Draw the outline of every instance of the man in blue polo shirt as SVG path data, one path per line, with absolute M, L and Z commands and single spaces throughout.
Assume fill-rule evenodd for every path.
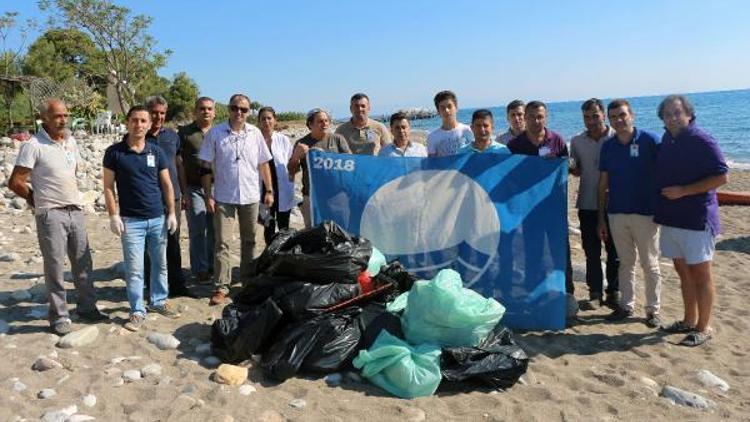
M 490 110 L 484 109 L 477 109 L 472 116 L 471 128 L 474 136 L 474 141 L 465 145 L 458 150 L 458 154 L 471 153 L 493 153 L 510 155 L 510 151 L 505 145 L 493 140 L 493 116 Z
M 684 308 L 684 318 L 662 329 L 667 332 L 688 334 L 679 344 L 687 346 L 698 346 L 709 340 L 712 335 L 710 323 L 715 291 L 711 270 L 711 265 L 715 244 L 715 237 L 720 233 L 720 227 L 716 189 L 728 182 L 728 167 L 716 140 L 696 125 L 694 107 L 684 95 L 670 95 L 660 103 L 657 114 L 667 127 L 657 156 L 656 188 L 659 193 L 656 199 L 654 221 L 661 225 L 660 247 L 663 256 L 671 259 L 680 278 Z
M 110 219 L 110 230 L 121 237 L 125 264 L 127 294 L 132 313 L 124 328 L 135 332 L 144 324 L 146 311 L 143 298 L 143 257 L 146 246 L 151 259 L 150 290 L 150 306 L 152 310 L 170 318 L 176 318 L 179 314 L 166 303 L 168 293 L 166 259 L 166 232 L 174 233 L 177 227 L 174 205 L 174 199 L 166 155 L 158 146 L 145 140 L 146 133 L 151 125 L 150 114 L 144 106 L 134 106 L 129 111 L 127 117 L 128 134 L 126 139 L 107 148 L 103 162 L 103 181 L 106 206 Z M 164 215 L 165 204 L 167 211 L 166 225 Z M 117 199 L 113 190 L 117 184 Z
M 653 221 L 653 210 L 655 194 L 654 179 L 657 149 L 659 142 L 656 135 L 634 127 L 635 116 L 629 103 L 623 99 L 615 99 L 608 105 L 607 110 L 610 123 L 616 134 L 604 142 L 601 148 L 599 163 L 600 173 L 598 195 L 598 227 L 601 238 L 606 241 L 610 236 L 614 242 L 620 262 L 618 276 L 621 297 L 618 305 L 606 319 L 610 321 L 619 321 L 633 316 L 635 305 L 635 260 L 638 255 L 644 275 L 646 325 L 653 328 L 659 327 L 661 322 L 659 315 L 661 283 L 657 248 L 658 227 Z

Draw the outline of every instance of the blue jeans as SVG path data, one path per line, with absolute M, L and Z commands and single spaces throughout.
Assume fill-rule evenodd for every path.
M 190 257 L 191 273 L 195 276 L 202 272 L 213 272 L 214 241 L 214 235 L 213 216 L 207 213 L 204 200 L 203 189 L 197 186 L 189 186 L 189 193 L 191 200 L 191 206 L 186 211 L 187 225 L 188 223 Z
M 160 216 L 150 219 L 127 217 L 122 218 L 125 229 L 121 237 L 125 268 L 127 294 L 132 314 L 140 314 L 145 316 L 146 312 L 143 295 L 144 279 L 144 250 L 147 244 L 151 264 L 150 273 L 150 304 L 157 307 L 164 306 L 168 295 L 166 253 L 167 231 L 164 217 Z

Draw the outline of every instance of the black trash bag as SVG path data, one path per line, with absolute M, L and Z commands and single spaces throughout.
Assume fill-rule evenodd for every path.
M 406 270 L 401 263 L 397 261 L 393 261 L 385 267 L 373 278 L 373 282 L 380 285 L 388 283 L 392 284 L 396 287 L 378 300 L 385 303 L 393 301 L 401 294 L 410 290 L 415 282 L 418 278 Z
M 322 285 L 300 282 L 292 282 L 278 285 L 274 290 L 273 298 L 285 315 L 295 320 L 307 319 L 312 316 L 322 314 L 326 308 L 351 299 L 359 295 L 361 287 L 357 284 L 350 284 L 334 283 Z
M 340 313 L 325 314 L 308 321 L 297 323 L 289 326 L 278 335 L 275 342 L 262 357 L 261 366 L 269 377 L 279 381 L 283 381 L 293 376 L 301 369 L 311 372 L 320 373 L 328 373 L 337 371 L 349 365 L 355 354 L 359 350 L 358 346 L 361 336 L 359 325 L 356 315 L 360 310 L 354 306 Z
M 529 358 L 521 347 L 516 344 L 512 337 L 512 332 L 502 324 L 498 323 L 488 337 L 475 348 L 467 347 L 443 348 L 441 358 L 441 373 L 444 381 L 453 382 L 472 381 L 484 384 L 494 389 L 506 389 L 514 385 L 527 370 Z
M 234 303 L 250 305 L 256 305 L 261 303 L 273 295 L 275 289 L 280 286 L 289 283 L 299 282 L 299 279 L 288 277 L 281 277 L 262 275 L 251 277 L 246 281 L 241 289 L 232 297 Z
M 372 253 L 372 246 L 368 240 L 350 235 L 334 222 L 327 221 L 317 226 L 299 231 L 288 237 L 284 236 L 278 236 L 256 261 L 255 272 L 268 275 L 294 277 L 311 283 L 324 284 L 333 282 L 344 283 L 356 283 L 359 275 L 362 270 L 366 269 Z M 286 239 L 279 245 L 275 244 L 276 240 Z
M 274 259 L 275 254 L 279 252 L 286 242 L 297 234 L 297 230 L 289 228 L 278 231 L 273 237 L 271 241 L 260 255 L 253 262 L 250 271 L 251 275 L 260 275 L 266 272 L 272 263 Z
M 404 337 L 401 326 L 401 321 L 398 316 L 385 310 L 385 304 L 375 302 L 365 305 L 359 319 L 360 319 L 361 328 L 363 333 L 360 345 L 360 349 L 369 350 L 383 329 L 396 337 L 403 339 Z
M 231 363 L 237 363 L 245 360 L 266 347 L 270 336 L 274 333 L 283 314 L 277 305 L 270 298 L 260 305 L 248 308 L 241 305 L 231 304 L 226 306 L 222 312 L 222 319 L 215 321 L 212 326 L 211 333 L 212 350 L 214 355 L 224 362 Z

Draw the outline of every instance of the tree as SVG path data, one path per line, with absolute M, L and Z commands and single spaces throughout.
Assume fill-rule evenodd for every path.
M 24 67 L 25 74 L 47 78 L 60 83 L 73 79 L 82 80 L 103 90 L 106 86 L 107 67 L 104 63 L 103 55 L 88 35 L 76 29 L 53 29 L 46 32 L 31 44 L 25 58 Z
M 21 75 L 22 61 L 22 52 L 24 47 L 28 32 L 35 27 L 35 22 L 31 20 L 27 20 L 25 24 L 19 26 L 17 22 L 18 12 L 6 12 L 0 18 L 0 42 L 1 46 L 0 55 L 0 66 L 2 66 L 0 76 L 7 78 L 2 81 L 2 93 L 7 113 L 7 123 L 9 130 L 13 125 L 13 115 L 12 110 L 15 97 L 21 93 L 21 85 L 8 79 L 9 76 Z M 7 45 L 8 38 L 14 29 L 18 29 L 21 41 L 16 49 L 9 48 Z
M 174 76 L 173 80 L 165 97 L 169 103 L 167 119 L 180 121 L 189 119 L 191 115 L 195 101 L 198 97 L 199 93 L 199 88 L 195 81 L 184 72 L 180 72 Z
M 145 77 L 154 73 L 165 64 L 167 58 L 171 53 L 170 49 L 160 52 L 155 50 L 156 40 L 146 32 L 152 21 L 151 17 L 143 15 L 132 16 L 129 8 L 115 5 L 110 0 L 40 0 L 41 10 L 48 10 L 54 5 L 68 27 L 79 30 L 89 35 L 94 43 L 103 52 L 103 60 L 110 74 L 113 78 L 119 104 L 123 110 L 128 110 L 128 105 L 139 102 L 136 94 Z

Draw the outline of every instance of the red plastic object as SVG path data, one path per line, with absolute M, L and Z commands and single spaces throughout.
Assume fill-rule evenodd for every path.
M 358 279 L 357 278 L 361 290 L 361 294 L 366 294 L 372 291 L 374 287 L 370 274 L 365 270 L 359 274 Z

